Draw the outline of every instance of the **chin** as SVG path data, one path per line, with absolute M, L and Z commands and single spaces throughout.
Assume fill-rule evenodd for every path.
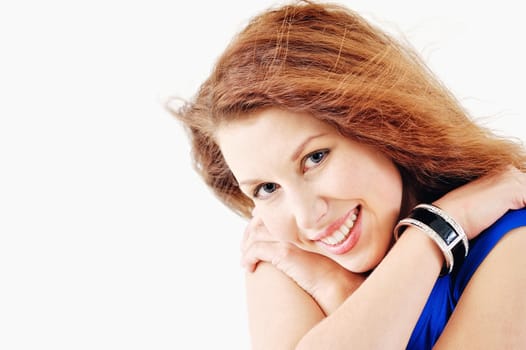
M 350 271 L 354 273 L 365 274 L 369 273 L 377 267 L 380 262 L 381 262 L 385 255 L 379 254 L 376 256 L 369 256 L 365 259 L 357 259 L 353 261 L 347 261 L 340 264 L 345 268 Z

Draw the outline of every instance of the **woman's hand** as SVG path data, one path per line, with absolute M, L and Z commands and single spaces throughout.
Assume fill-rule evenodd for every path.
M 324 256 L 303 250 L 290 243 L 276 240 L 268 231 L 264 224 L 258 217 L 253 217 L 246 229 L 241 247 L 242 253 L 242 265 L 250 272 L 254 271 L 260 261 L 269 262 L 288 276 L 293 280 L 318 303 L 325 315 L 329 315 L 340 306 L 343 302 L 365 279 L 362 275 L 354 274 L 332 260 Z
M 444 210 L 449 214 L 461 225 L 469 239 L 474 238 L 509 210 L 522 208 L 526 206 L 526 174 L 513 167 L 511 167 L 497 173 L 480 178 L 458 188 L 448 193 L 435 202 L 436 205 Z

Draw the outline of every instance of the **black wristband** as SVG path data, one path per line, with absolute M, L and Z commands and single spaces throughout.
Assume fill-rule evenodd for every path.
M 401 220 L 395 228 L 395 238 L 397 239 L 407 226 L 415 226 L 432 238 L 439 247 L 443 253 L 445 258 L 445 263 L 441 273 L 442 274 L 450 273 L 453 269 L 455 262 L 459 262 L 463 260 L 467 254 L 469 247 L 466 235 L 461 227 L 448 215 L 439 208 L 428 204 L 420 204 L 413 209 L 408 218 Z

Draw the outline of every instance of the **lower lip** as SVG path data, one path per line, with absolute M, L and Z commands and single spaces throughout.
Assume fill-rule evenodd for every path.
M 357 243 L 359 239 L 361 230 L 361 210 L 360 210 L 352 228 L 351 227 L 350 232 L 346 239 L 341 243 L 337 245 L 329 245 L 323 242 L 319 241 L 319 243 L 323 245 L 324 249 L 335 255 L 341 255 L 346 253 L 350 251 Z

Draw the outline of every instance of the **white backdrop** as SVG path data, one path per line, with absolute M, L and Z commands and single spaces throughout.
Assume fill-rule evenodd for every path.
M 245 349 L 249 347 L 238 245 L 244 223 L 215 200 L 191 169 L 186 138 L 178 123 L 162 108 L 168 96 L 191 97 L 232 35 L 253 15 L 278 1 L 164 1 L 160 0 L 138 1 L 95 0 L 89 1 L 18 1 L 0 2 L 0 349 Z M 519 124 L 526 114 L 523 89 L 526 76 L 523 34 L 526 30 L 519 3 L 509 0 L 491 2 L 446 0 L 442 2 L 342 0 L 383 27 L 395 33 L 404 33 L 438 74 L 476 116 L 492 116 L 490 124 L 504 134 L 526 139 L 526 130 Z

